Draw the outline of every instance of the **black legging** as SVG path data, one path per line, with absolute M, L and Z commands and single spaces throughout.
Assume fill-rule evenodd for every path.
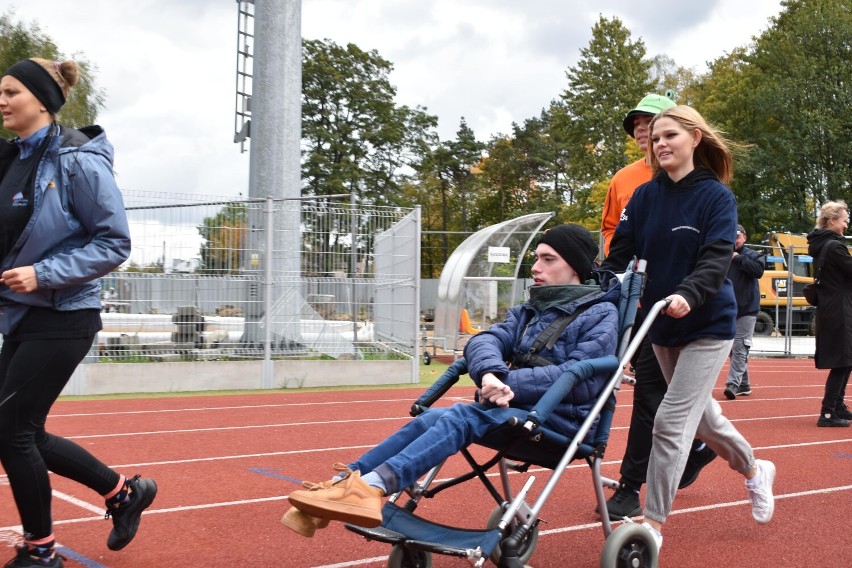
M 849 378 L 852 373 L 852 367 L 831 368 L 827 378 L 821 411 L 823 414 L 828 413 L 834 415 L 844 402 L 845 393 Z
M 45 431 L 45 422 L 51 407 L 67 383 L 76 367 L 87 353 L 94 340 L 94 336 L 86 338 L 4 341 L 0 350 L 0 461 L 7 474 L 23 527 L 25 538 L 35 540 L 45 538 L 52 534 L 51 493 L 48 470 L 87 486 L 102 496 L 114 490 L 120 479 L 119 475 L 75 443 Z

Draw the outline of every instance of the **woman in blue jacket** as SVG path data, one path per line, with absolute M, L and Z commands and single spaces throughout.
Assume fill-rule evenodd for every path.
M 605 266 L 624 267 L 634 255 L 647 260 L 648 281 L 641 300 L 645 310 L 661 300 L 670 302 L 661 316 L 656 319 L 649 331 L 651 343 L 669 387 L 655 417 L 643 522 L 660 548 L 662 541 L 661 529 L 668 516 L 695 436 L 700 438 L 735 470 L 745 477 L 754 520 L 763 525 L 771 520 L 774 510 L 773 485 L 776 467 L 769 461 L 755 459 L 751 446 L 722 414 L 719 404 L 710 396 L 734 340 L 737 309 L 732 284 L 726 277 L 734 248 L 737 219 L 736 200 L 728 187 L 733 171 L 732 155 L 724 138 L 691 107 L 679 106 L 661 111 L 651 122 L 652 166 L 655 172 L 653 180 L 637 188 L 621 216 Z
M 546 231 L 537 243 L 530 300 L 509 310 L 504 322 L 472 337 L 466 345 L 464 354 L 469 374 L 479 388 L 478 402 L 431 409 L 419 416 L 347 467 L 345 473 L 325 483 L 291 493 L 289 499 L 292 505 L 281 522 L 303 536 L 312 536 L 316 528 L 325 526 L 328 520 L 338 520 L 372 528 L 382 523 L 381 498 L 411 485 L 430 469 L 468 445 L 481 440 L 492 430 L 514 417 L 523 419 L 564 371 L 578 361 L 615 354 L 617 340 L 617 309 L 620 287 L 614 274 L 592 271 L 599 248 L 588 230 L 578 225 L 561 225 Z M 601 373 L 576 386 L 555 410 L 546 425 L 568 436 L 573 436 L 597 399 L 608 375 Z M 544 347 L 534 362 L 527 357 L 535 340 L 554 320 L 574 315 L 551 348 Z
M 128 478 L 114 471 L 75 443 L 45 431 L 45 422 L 51 407 L 102 328 L 99 278 L 119 266 L 130 254 L 130 236 L 122 199 L 112 173 L 112 147 L 99 126 L 76 130 L 59 125 L 54 119 L 79 77 L 75 61 L 56 62 L 29 58 L 10 67 L 0 79 L 0 107 L 4 127 L 17 135 L 12 141 L 0 140 L 0 333 L 4 334 L 0 356 L 0 460 L 6 472 L 23 526 L 24 540 L 8 567 L 62 567 L 62 559 L 55 554 L 48 470 L 81 483 L 103 495 L 114 526 L 107 540 L 110 549 L 121 550 L 135 536 L 142 511 L 151 504 L 158 489 L 152 479 Z

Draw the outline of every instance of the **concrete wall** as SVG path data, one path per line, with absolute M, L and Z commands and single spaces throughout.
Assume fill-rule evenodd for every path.
M 205 361 L 150 363 L 96 363 L 80 365 L 63 391 L 62 395 L 90 395 L 132 393 L 183 392 L 213 390 L 261 389 L 262 361 Z M 325 360 L 282 360 L 273 362 L 274 388 L 296 388 L 339 386 L 383 385 L 410 383 L 412 363 L 408 360 L 377 361 Z

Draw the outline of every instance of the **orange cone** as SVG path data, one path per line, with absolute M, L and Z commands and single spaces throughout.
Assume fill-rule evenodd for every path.
M 459 332 L 465 334 L 473 335 L 479 332 L 472 325 L 470 319 L 468 311 L 466 309 L 462 309 L 461 312 L 459 326 Z

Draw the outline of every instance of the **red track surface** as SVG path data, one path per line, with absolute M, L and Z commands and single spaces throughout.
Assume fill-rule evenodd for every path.
M 334 523 L 311 540 L 297 536 L 278 523 L 288 505 L 285 498 L 301 479 L 320 481 L 329 477 L 332 462 L 351 460 L 405 422 L 409 406 L 419 389 L 317 393 L 286 392 L 245 395 L 57 402 L 48 423 L 48 428 L 83 445 L 121 472 L 155 478 L 160 488 L 156 501 L 144 516 L 138 538 L 122 552 L 110 552 L 105 545 L 111 522 L 103 519 L 102 501 L 88 489 L 53 475 L 55 532 L 71 567 L 259 566 L 314 567 L 384 566 L 389 546 L 365 541 Z M 773 460 L 777 466 L 775 519 L 765 527 L 753 523 L 742 479 L 718 459 L 709 465 L 695 484 L 677 495 L 674 512 L 665 527 L 661 567 L 767 566 L 778 567 L 828 567 L 852 565 L 852 537 L 848 531 L 852 505 L 852 429 L 815 427 L 826 372 L 814 370 L 812 360 L 752 359 L 750 367 L 754 395 L 727 402 L 722 395 L 723 376 L 714 393 L 729 418 L 754 446 L 757 457 Z M 594 512 L 594 497 L 586 465 L 576 465 L 561 479 L 561 488 L 542 510 L 541 538 L 530 564 L 536 568 L 597 567 L 604 540 Z M 481 528 L 493 504 L 475 480 L 420 505 L 421 514 L 456 525 Z M 626 386 L 620 397 L 604 474 L 616 478 L 626 438 L 633 390 Z M 0 489 L 0 539 L 12 543 L 20 537 L 19 521 L 4 475 Z M 434 566 L 470 566 L 465 560 L 435 556 Z M 471 396 L 471 388 L 450 393 L 462 398 Z M 454 471 L 462 466 L 454 458 L 448 466 Z

